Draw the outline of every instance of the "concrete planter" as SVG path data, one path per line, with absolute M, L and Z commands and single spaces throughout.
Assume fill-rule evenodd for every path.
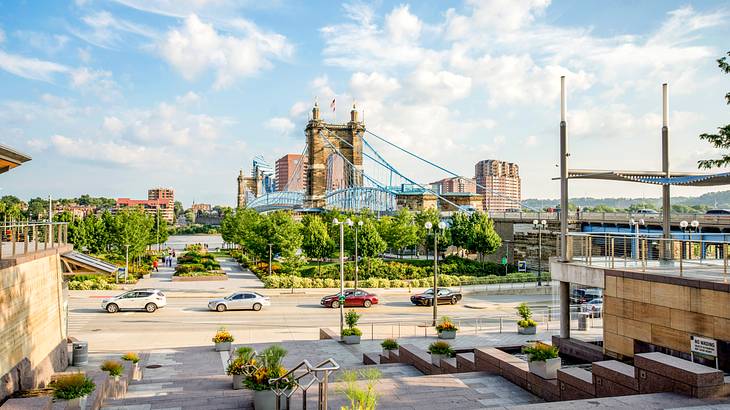
M 276 410 L 276 396 L 274 392 L 270 390 L 265 390 L 261 391 L 254 391 L 254 410 Z M 286 395 L 279 396 L 280 406 L 280 410 L 287 410 L 286 401 Z
M 387 357 L 385 358 L 389 358 L 390 354 L 390 350 L 383 348 L 382 351 L 382 356 Z
M 242 389 L 243 387 L 243 382 L 245 375 L 232 375 L 232 386 L 234 390 Z
M 561 357 L 556 357 L 558 358 L 549 359 L 546 361 L 532 361 L 528 363 L 528 365 L 530 372 L 544 379 L 557 379 L 557 371 L 561 366 Z
M 67 405 L 66 408 L 72 410 L 86 410 L 87 400 L 88 396 L 83 396 L 78 398 L 72 399 L 67 401 Z
M 527 335 L 532 335 L 536 334 L 536 326 L 524 327 L 522 327 L 518 326 L 518 334 Z
M 355 344 L 359 344 L 361 340 L 361 336 L 353 335 L 349 335 L 351 336 L 343 336 L 343 340 L 345 343 L 346 344 L 350 345 Z
M 440 363 L 442 358 L 446 358 L 448 356 L 441 354 L 433 354 L 432 352 L 431 357 L 431 363 L 436 366 L 440 366 Z
M 456 335 L 456 331 L 454 330 L 450 330 L 452 331 L 442 331 L 438 332 L 438 338 L 441 339 L 455 339 Z
M 215 345 L 215 351 L 219 351 L 217 352 L 224 351 L 230 351 L 231 349 L 231 342 L 216 342 Z

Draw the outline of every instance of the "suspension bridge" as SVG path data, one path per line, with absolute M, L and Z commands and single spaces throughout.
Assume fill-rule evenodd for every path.
M 400 208 L 415 210 L 434 208 L 444 211 L 459 211 L 472 212 L 483 208 L 484 192 L 490 192 L 497 197 L 504 195 L 477 183 L 478 192 L 441 192 L 438 188 L 417 179 L 396 168 L 371 142 L 376 142 L 417 163 L 421 163 L 448 177 L 460 177 L 460 175 L 380 136 L 366 129 L 364 123 L 359 120 L 357 111 L 354 105 L 350 114 L 350 121 L 345 124 L 328 124 L 320 116 L 319 108 L 315 102 L 311 117 L 305 129 L 306 139 L 301 158 L 288 180 L 275 191 L 266 189 L 267 184 L 254 180 L 260 176 L 254 175 L 245 184 L 239 176 L 239 199 L 243 194 L 246 207 L 262 212 L 285 209 L 316 212 L 326 209 L 336 209 L 354 211 L 368 210 L 379 213 L 391 213 Z M 523 208 L 522 203 L 512 200 L 516 209 Z

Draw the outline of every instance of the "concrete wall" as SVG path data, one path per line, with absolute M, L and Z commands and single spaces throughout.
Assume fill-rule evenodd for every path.
M 730 342 L 730 285 L 679 278 L 630 272 L 615 271 L 606 269 L 605 273 L 604 312 L 604 346 L 606 354 L 618 357 L 634 357 L 634 341 L 641 341 L 688 354 L 690 350 L 690 335 L 697 335 Z
M 56 249 L 34 253 L 13 265 L 0 270 L 0 400 L 17 390 L 44 386 L 53 372 L 63 369 L 67 366 L 65 301 L 60 258 Z

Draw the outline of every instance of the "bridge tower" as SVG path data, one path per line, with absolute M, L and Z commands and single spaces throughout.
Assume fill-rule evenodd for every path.
M 320 117 L 320 110 L 316 102 L 312 110 L 312 119 L 308 122 L 305 131 L 308 147 L 306 189 L 304 204 L 304 208 L 323 208 L 325 204 L 325 198 L 327 187 L 327 161 L 331 155 L 337 155 L 333 147 L 341 152 L 345 162 L 344 171 L 351 174 L 346 176 L 346 188 L 363 185 L 362 163 L 363 165 L 362 140 L 365 129 L 364 125 L 358 118 L 358 113 L 354 104 L 352 108 L 350 121 L 346 124 L 327 124 Z

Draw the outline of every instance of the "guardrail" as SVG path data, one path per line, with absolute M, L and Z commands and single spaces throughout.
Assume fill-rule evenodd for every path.
M 578 212 L 572 211 L 568 213 L 568 219 L 572 221 L 596 221 L 628 224 L 631 218 L 639 219 L 640 218 L 650 223 L 661 225 L 662 221 L 662 214 L 658 213 L 654 214 L 621 212 L 612 213 L 608 212 Z M 523 220 L 530 223 L 534 220 L 548 220 L 555 221 L 559 220 L 560 212 L 489 212 L 490 218 L 497 219 L 504 219 Z M 674 223 L 678 223 L 683 220 L 697 220 L 701 225 L 723 224 L 730 225 L 730 215 L 693 213 L 688 214 L 680 213 L 671 213 L 670 217 Z
M 610 233 L 568 233 L 568 257 L 571 261 L 593 266 L 612 268 L 628 268 L 648 272 L 671 274 L 678 273 L 680 277 L 687 273 L 715 276 L 722 274 L 726 282 L 728 273 L 728 253 L 730 242 L 715 240 L 707 240 L 706 237 L 688 232 L 679 238 L 664 239 L 658 234 L 639 233 L 634 235 Z
M 16 256 L 60 246 L 68 243 L 68 223 L 64 222 L 20 222 L 18 223 L 4 223 L 0 224 L 0 259 Z
M 274 386 L 272 389 L 276 396 L 276 402 L 275 406 L 276 410 L 280 410 L 282 396 L 286 396 L 286 409 L 291 408 L 291 397 L 297 390 L 302 389 L 302 409 L 306 410 L 307 406 L 307 391 L 316 381 L 318 384 L 318 410 L 326 410 L 328 407 L 328 389 L 329 377 L 332 372 L 340 369 L 339 365 L 333 358 L 329 358 L 313 367 L 307 360 L 304 360 L 280 377 L 269 380 L 269 384 Z M 308 380 L 307 376 L 312 376 Z

